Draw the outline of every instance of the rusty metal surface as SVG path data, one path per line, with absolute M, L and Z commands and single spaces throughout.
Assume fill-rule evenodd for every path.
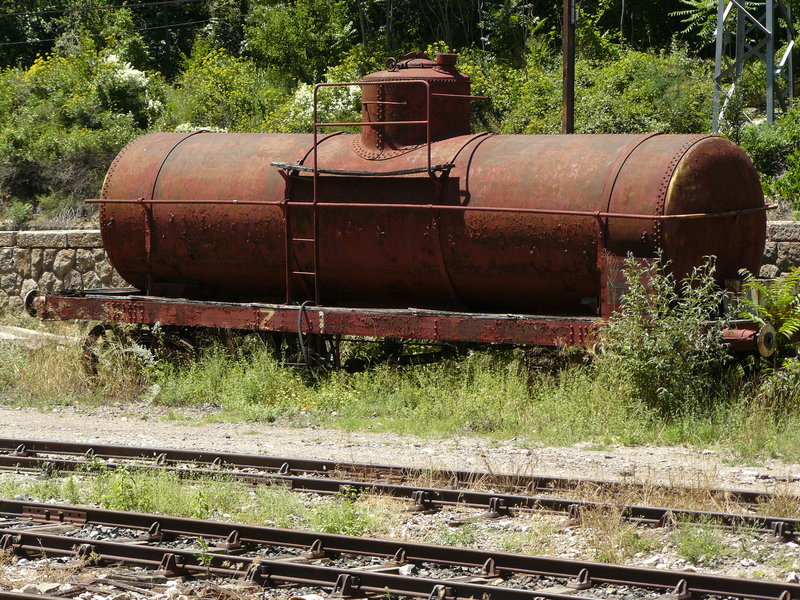
M 84 458 L 95 456 L 101 459 L 137 459 L 152 460 L 161 465 L 184 464 L 188 462 L 220 469 L 237 469 L 252 473 L 254 469 L 266 474 L 307 475 L 312 474 L 319 476 L 341 474 L 359 479 L 384 480 L 399 482 L 440 481 L 462 488 L 474 488 L 480 484 L 499 491 L 514 490 L 519 493 L 548 492 L 569 492 L 579 489 L 593 489 L 618 496 L 630 493 L 638 494 L 656 490 L 675 490 L 675 485 L 661 486 L 657 484 L 595 479 L 554 477 L 544 475 L 462 470 L 419 468 L 394 465 L 346 462 L 319 459 L 209 451 L 188 450 L 175 448 L 137 446 L 20 438 L 0 438 L 0 455 L 18 460 L 21 467 L 33 465 L 25 461 L 45 454 L 50 461 L 53 456 L 80 455 Z M 730 501 L 753 504 L 769 504 L 772 492 L 743 489 L 708 488 L 707 494 L 721 503 Z
M 738 148 L 723 139 L 688 136 L 494 136 L 450 139 L 432 145 L 435 163 L 456 162 L 450 177 L 440 183 L 425 176 L 368 178 L 336 176 L 320 177 L 320 201 L 375 204 L 375 211 L 330 207 L 319 214 L 320 286 L 325 304 L 386 307 L 418 306 L 504 312 L 590 314 L 588 306 L 599 297 L 598 225 L 577 216 L 428 212 L 417 214 L 380 208 L 380 203 L 435 204 L 648 214 L 717 212 L 763 207 L 763 196 L 750 162 Z M 280 206 L 187 205 L 153 207 L 150 260 L 156 295 L 280 302 L 285 296 L 285 262 L 283 225 Z M 268 163 L 298 157 L 309 140 L 303 135 L 201 134 L 180 143 L 160 170 L 156 200 L 283 200 L 284 182 Z M 709 220 L 663 224 L 632 219 L 609 219 L 606 246 L 618 255 L 652 256 L 658 246 L 683 270 L 710 254 L 718 255 L 720 277 L 732 277 L 739 268 L 757 269 L 765 238 L 763 214 L 756 213 Z M 134 286 L 146 288 L 148 267 L 144 211 L 139 207 L 105 204 L 100 222 L 112 262 Z M 386 161 L 367 161 L 352 152 L 350 136 L 342 134 L 319 145 L 319 164 L 357 171 L 424 167 L 423 148 Z M 157 154 L 160 133 L 131 146 L 124 155 L 138 158 L 130 166 L 123 155 L 104 190 L 106 200 L 141 197 L 141 157 Z M 311 201 L 311 177 L 297 175 L 291 189 L 296 220 L 304 221 L 302 202 Z
M 566 344 L 584 346 L 594 341 L 600 321 L 596 318 L 537 315 L 463 313 L 417 309 L 363 309 L 332 307 L 302 307 L 280 304 L 206 302 L 135 295 L 66 295 L 51 294 L 34 299 L 35 314 L 45 319 L 80 320 L 171 325 L 190 327 L 199 326 L 203 327 L 286 333 L 298 333 L 298 312 L 303 334 L 371 336 L 416 340 L 555 346 Z M 762 351 L 758 331 L 750 324 L 724 330 L 723 338 L 736 351 Z
M 470 130 L 470 78 L 456 70 L 455 54 L 438 54 L 435 61 L 416 53 L 404 60 L 395 63 L 391 69 L 366 75 L 363 80 L 370 83 L 381 82 L 381 85 L 370 85 L 363 88 L 362 120 L 366 122 L 431 120 L 431 138 L 435 140 L 468 134 Z M 372 159 L 391 158 L 417 145 L 427 144 L 426 128 L 421 123 L 415 126 L 389 125 L 375 125 L 364 127 L 358 140 L 352 143 L 360 156 Z M 407 85 L 407 81 L 427 81 L 433 96 L 428 113 L 427 86 Z
M 413 309 L 358 309 L 331 307 L 304 308 L 302 325 L 303 333 L 335 335 L 347 335 L 439 341 L 556 345 L 560 343 L 583 345 L 592 338 L 595 319 L 539 316 L 459 313 Z M 119 296 L 99 295 L 77 296 L 51 294 L 35 299 L 36 314 L 46 319 L 73 319 L 109 322 L 143 323 L 297 333 L 299 307 L 279 304 L 204 302 L 146 296 Z
M 170 470 L 188 478 L 220 477 L 242 481 L 256 485 L 284 486 L 293 491 L 327 495 L 338 494 L 345 489 L 353 493 L 375 495 L 413 501 L 418 507 L 434 511 L 446 506 L 467 506 L 486 510 L 489 518 L 519 511 L 543 511 L 565 513 L 579 519 L 581 511 L 620 510 L 623 519 L 666 527 L 670 522 L 707 523 L 727 528 L 744 528 L 764 533 L 781 531 L 781 540 L 790 541 L 800 532 L 800 519 L 729 512 L 692 510 L 663 507 L 588 501 L 565 497 L 539 496 L 518 493 L 518 490 L 500 491 L 477 491 L 473 489 L 433 487 L 360 479 L 341 479 L 341 475 L 313 478 L 308 472 L 298 475 L 271 472 L 237 471 L 218 464 L 211 468 L 203 468 L 202 464 L 189 466 L 184 462 L 178 467 L 168 466 L 161 455 L 150 455 L 159 457 L 159 461 L 130 463 L 126 466 L 133 471 Z M 27 501 L 6 501 L 2 503 L 2 512 L 16 512 L 33 519 L 87 523 L 87 512 L 65 508 L 54 510 L 50 504 L 37 504 Z M 86 456 L 80 456 L 79 460 L 48 457 L 25 457 L 0 454 L 0 468 L 46 470 L 62 472 L 86 470 Z M 118 462 L 102 466 L 92 465 L 94 470 L 119 468 Z M 763 503 L 768 497 L 761 497 Z
M 679 278 L 710 255 L 716 255 L 719 280 L 736 277 L 740 268 L 758 271 L 765 241 L 764 197 L 752 164 L 740 148 L 722 138 L 700 135 L 575 135 L 568 136 L 466 135 L 469 129 L 469 79 L 457 72 L 453 55 L 439 55 L 435 61 L 414 53 L 385 71 L 364 77 L 362 133 L 317 136 L 313 134 L 171 133 L 151 134 L 133 142 L 114 160 L 101 193 L 100 225 L 111 262 L 130 284 L 155 296 L 271 303 L 309 300 L 329 306 L 405 309 L 410 306 L 471 312 L 607 316 L 613 305 L 606 255 L 652 257 L 661 248 Z M 430 165 L 448 166 L 433 174 Z M 378 324 L 396 329 L 391 319 Z

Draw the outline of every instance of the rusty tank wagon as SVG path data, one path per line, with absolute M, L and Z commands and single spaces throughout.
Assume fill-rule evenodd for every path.
M 40 317 L 258 331 L 291 337 L 313 336 L 318 345 L 346 336 L 470 344 L 581 345 L 591 341 L 594 323 L 609 316 L 620 300 L 619 265 L 625 255 L 648 258 L 661 251 L 678 278 L 714 255 L 720 282 L 738 278 L 740 268 L 758 272 L 765 243 L 766 208 L 757 173 L 747 155 L 731 141 L 711 135 L 502 135 L 470 132 L 470 79 L 456 69 L 456 55 L 439 53 L 434 60 L 415 52 L 358 82 L 318 85 L 314 92 L 314 120 L 311 134 L 223 133 L 151 133 L 132 142 L 112 161 L 98 200 L 100 228 L 110 261 L 132 288 L 121 290 L 70 290 L 31 298 L 28 304 Z M 318 122 L 317 97 L 333 86 L 356 86 L 362 91 L 362 120 L 354 123 Z M 725 333 L 735 347 L 770 352 L 770 332 L 746 326 Z M 357 127 L 360 134 L 330 130 Z

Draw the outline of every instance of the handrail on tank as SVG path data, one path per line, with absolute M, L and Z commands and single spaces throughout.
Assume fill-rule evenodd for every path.
M 427 80 L 417 79 L 390 81 L 392 85 L 399 84 L 420 84 L 425 87 L 426 95 L 426 119 L 409 121 L 377 121 L 341 122 L 318 122 L 318 91 L 324 87 L 348 87 L 370 85 L 376 86 L 381 85 L 386 85 L 387 81 L 333 82 L 328 82 L 316 84 L 313 93 L 313 152 L 314 184 L 314 200 L 316 204 L 316 197 L 318 170 L 317 153 L 318 143 L 317 136 L 318 128 L 327 127 L 358 127 L 382 125 L 426 125 L 427 160 L 428 174 L 432 176 L 431 166 L 432 162 L 431 153 L 431 102 L 432 94 L 430 84 Z
M 318 202 L 316 206 L 326 208 L 363 208 L 420 209 L 433 210 L 513 213 L 520 214 L 535 214 L 603 218 L 616 218 L 661 221 L 727 217 L 773 210 L 777 208 L 777 204 L 767 203 L 760 207 L 717 212 L 653 215 L 634 213 L 622 213 L 598 211 L 583 211 L 552 209 L 475 206 L 457 205 L 381 203 L 324 202 Z M 159 205 L 197 204 L 284 206 L 284 201 L 257 200 L 179 199 L 152 200 L 139 198 L 135 199 L 87 199 L 85 203 L 96 204 L 140 204 Z

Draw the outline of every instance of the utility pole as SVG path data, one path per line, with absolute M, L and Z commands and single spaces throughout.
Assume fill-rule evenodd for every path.
M 563 26 L 562 30 L 563 56 L 562 110 L 562 134 L 574 134 L 575 65 L 575 41 L 577 17 L 576 0 L 564 0 L 563 7 Z

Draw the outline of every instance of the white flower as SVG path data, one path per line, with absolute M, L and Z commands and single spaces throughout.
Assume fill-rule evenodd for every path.
M 228 129 L 211 126 L 201 126 L 190 123 L 182 123 L 175 127 L 174 130 L 176 132 L 192 132 L 197 131 L 220 132 L 227 132 Z

